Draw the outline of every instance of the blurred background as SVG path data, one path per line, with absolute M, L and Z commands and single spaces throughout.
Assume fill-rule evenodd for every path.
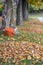
M 43 13 L 43 2 L 39 2 L 37 3 L 33 3 L 35 4 L 29 3 L 28 6 L 28 11 L 30 14 L 34 13 L 32 14 L 36 13 L 34 14 L 39 13 Z M 0 17 L 2 14 L 2 12 L 4 4 L 2 0 L 0 0 Z M 38 5 L 38 3 L 39 3 L 39 4 Z
M 2 0 L 0 0 L 0 17 L 2 14 L 2 12 L 4 4 Z

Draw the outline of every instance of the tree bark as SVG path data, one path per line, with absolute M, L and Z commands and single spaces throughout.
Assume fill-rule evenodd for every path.
M 16 24 L 17 25 L 22 25 L 22 0 L 18 0 L 17 7 L 16 14 L 17 12 Z
M 12 0 L 11 5 L 12 5 L 11 14 L 10 25 L 10 27 L 13 26 L 14 18 L 13 20 L 14 12 L 14 3 L 13 5 L 14 0 Z
M 4 7 L 2 13 L 2 25 L 1 30 L 3 30 L 6 26 L 6 21 L 7 9 L 8 9 L 6 0 L 4 0 Z
M 23 20 L 28 20 L 28 5 L 26 1 L 27 0 L 22 0 L 22 10 L 23 14 L 22 12 L 23 16 Z
M 14 12 L 14 8 L 13 8 L 14 6 L 13 6 L 13 0 L 4 0 L 4 9 L 3 9 L 3 13 L 2 13 L 2 26 L 4 29 L 5 27 L 11 27 L 13 22 L 15 21 L 13 20 L 13 12 Z M 11 16 L 10 16 L 10 13 L 11 13 Z M 10 17 L 10 20 L 9 20 Z M 12 8 L 12 9 L 11 8 Z M 11 9 L 11 10 L 10 9 Z M 9 11 L 10 10 L 10 11 Z

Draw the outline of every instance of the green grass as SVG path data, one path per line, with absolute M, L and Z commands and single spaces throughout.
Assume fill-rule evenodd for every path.
M 43 34 L 41 32 L 40 34 L 31 32 L 29 31 L 22 31 L 20 30 L 26 28 L 26 29 L 31 27 L 32 28 L 39 28 L 43 30 L 43 25 L 40 24 L 40 25 L 35 24 L 37 25 L 33 24 L 29 24 L 25 22 L 24 22 L 22 26 L 18 26 L 19 34 L 12 37 L 5 36 L 1 34 L 0 35 L 0 42 L 11 41 L 28 41 L 34 43 L 40 44 L 43 45 Z
M 22 31 L 21 28 L 23 28 L 23 29 L 27 27 L 27 28 L 31 28 L 29 27 L 33 28 L 38 26 L 34 24 L 28 24 L 24 23 L 23 26 L 18 26 L 19 34 L 12 37 L 5 36 L 2 34 L 0 34 L 0 44 L 2 41 L 2 43 L 6 41 L 16 41 L 14 42 L 19 41 L 17 42 L 22 41 L 26 41 L 38 44 L 43 45 L 43 34 L 41 32 L 40 34 L 33 32 L 35 33 L 28 31 Z M 42 62 L 39 58 L 39 60 L 35 59 L 36 60 L 31 59 L 33 60 L 29 60 L 25 59 L 27 60 L 20 60 L 18 64 L 18 65 L 22 65 L 22 63 L 27 63 L 24 65 L 43 65 L 43 60 Z M 3 65 L 17 65 L 11 61 L 13 60 L 11 58 L 10 63 L 8 62 L 2 62 L 2 58 L 0 61 L 0 64 Z M 37 25 L 41 28 L 39 29 L 43 29 L 43 25 L 39 25 L 41 26 Z
M 43 46 L 43 34 L 38 34 L 30 32 L 18 32 L 22 34 L 16 35 L 13 37 L 9 37 L 0 35 L 0 42 L 11 41 L 28 41 L 33 43 L 42 44 Z M 12 40 L 12 38 L 13 38 L 13 39 Z
M 0 59 L 1 62 L 0 63 L 2 65 L 43 65 L 43 61 L 34 59 L 28 60 L 29 59 L 21 60 L 16 64 L 15 61 L 14 63 L 12 59 L 9 60 L 8 58 L 9 61 L 5 62 L 2 62 L 2 59 Z

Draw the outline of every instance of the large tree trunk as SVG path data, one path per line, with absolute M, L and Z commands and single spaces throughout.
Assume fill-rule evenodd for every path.
M 4 29 L 6 27 L 12 26 L 12 24 L 13 24 L 14 20 L 13 20 L 14 6 L 13 6 L 13 0 L 4 0 L 4 9 L 3 9 L 3 13 L 2 13 L 2 26 Z M 11 13 L 11 16 L 10 16 L 10 13 Z M 9 20 L 9 17 L 11 20 Z M 11 8 L 12 8 L 12 9 Z M 10 10 L 11 9 L 11 10 Z
M 4 6 L 2 14 L 2 25 L 1 30 L 3 30 L 6 26 L 6 19 L 7 11 L 8 9 L 6 0 L 4 0 Z
M 17 7 L 17 13 L 16 11 L 17 14 L 16 25 L 22 25 L 22 0 L 18 0 Z
M 28 5 L 26 1 L 27 0 L 22 0 L 22 8 L 23 16 L 23 20 L 28 20 Z
M 14 0 L 12 0 L 11 5 L 12 3 L 11 15 L 10 23 L 10 27 L 14 26 L 13 25 L 14 19 L 13 20 L 14 12 Z

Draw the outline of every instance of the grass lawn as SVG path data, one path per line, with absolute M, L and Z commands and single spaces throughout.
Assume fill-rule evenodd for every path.
M 31 20 L 27 21 L 24 21 L 22 26 L 18 26 L 18 28 L 19 34 L 14 36 L 15 37 L 9 37 L 5 36 L 2 34 L 0 34 L 0 42 L 9 41 L 27 41 L 39 44 L 43 45 L 43 22 L 39 22 L 38 20 Z
M 31 20 L 28 21 L 23 21 L 23 25 L 22 26 L 17 26 L 18 27 L 19 34 L 18 35 L 15 35 L 12 37 L 5 36 L 3 34 L 0 34 L 0 58 L 3 58 L 4 61 L 2 61 L 2 64 L 1 64 L 1 62 L 0 62 L 1 65 L 3 65 L 4 62 L 4 65 L 9 65 L 9 64 L 6 63 L 8 61 L 8 63 L 11 61 L 12 62 L 12 60 L 10 60 L 8 61 L 9 57 L 10 59 L 13 58 L 13 60 L 15 63 L 19 61 L 24 63 L 22 64 L 21 65 L 27 65 L 25 64 L 26 61 L 28 63 L 28 62 L 31 63 L 31 61 L 32 61 L 32 65 L 37 65 L 39 64 L 42 65 L 43 64 L 43 22 L 40 22 L 38 20 L 33 20 L 32 18 Z M 33 62 L 33 57 L 36 60 Z M 24 60 L 24 61 L 20 61 L 20 60 Z M 14 63 L 10 63 L 10 65 Z M 27 61 L 26 59 L 28 59 Z M 30 63 L 29 65 L 31 65 Z M 32 60 L 29 59 L 32 59 Z M 40 61 L 38 62 L 38 61 Z M 3 51 L 4 51 L 4 52 Z M 30 61 L 29 60 L 30 60 Z M 19 64 L 20 65 L 20 64 Z

